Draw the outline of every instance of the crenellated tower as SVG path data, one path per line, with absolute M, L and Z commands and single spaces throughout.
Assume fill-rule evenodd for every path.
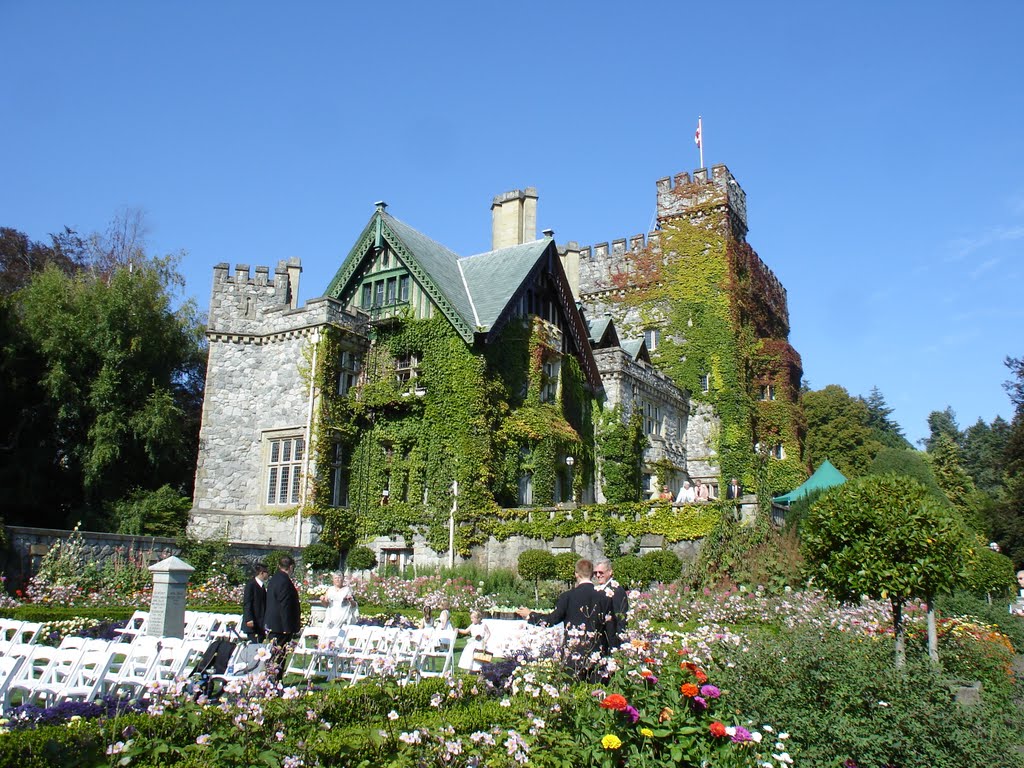
M 746 241 L 748 227 L 746 194 L 725 164 L 656 181 L 656 230 L 579 249 L 579 295 L 592 315 L 611 314 L 624 337 L 644 337 L 654 363 L 705 407 L 694 407 L 688 432 L 688 464 L 714 471 L 719 467 L 724 479 L 737 474 L 750 489 L 755 481 L 758 453 L 768 460 L 768 476 L 774 490 L 784 490 L 802 481 L 801 452 L 804 428 L 797 403 L 802 373 L 800 357 L 790 344 L 786 288 Z

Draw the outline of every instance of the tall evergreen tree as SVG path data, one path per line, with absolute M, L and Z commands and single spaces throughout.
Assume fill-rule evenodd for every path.
M 875 385 L 867 398 L 860 397 L 867 407 L 868 425 L 874 432 L 876 441 L 887 447 L 900 449 L 913 447 L 906 438 L 902 428 L 891 416 L 893 409 L 887 405 L 884 396 L 879 388 Z
M 990 425 L 980 419 L 973 425 L 964 430 L 961 457 L 964 469 L 972 478 L 977 488 L 996 499 L 1003 493 L 1005 477 L 1005 455 L 1011 429 L 1011 425 L 998 415 Z
M 947 435 L 955 444 L 960 445 L 962 436 L 957 422 L 955 413 L 951 407 L 947 406 L 943 411 L 934 411 L 930 413 L 927 420 L 929 425 L 930 435 L 921 441 L 926 451 L 931 452 L 936 441 L 940 435 Z

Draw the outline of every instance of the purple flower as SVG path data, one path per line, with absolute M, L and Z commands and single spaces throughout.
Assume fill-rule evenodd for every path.
M 708 705 L 706 700 L 700 696 L 696 696 L 691 699 L 692 706 L 694 710 L 698 713 L 702 712 L 707 709 Z
M 860 768 L 857 764 L 852 758 L 848 758 L 843 764 L 843 768 Z
M 717 699 L 720 695 L 720 690 L 716 686 L 709 684 L 701 686 L 700 692 L 703 697 L 710 699 Z
M 623 715 L 629 719 L 630 723 L 635 724 L 639 719 L 639 713 L 637 709 L 630 705 L 627 705 L 623 711 Z
M 735 743 L 743 743 L 752 742 L 753 738 L 750 732 L 742 726 L 737 726 L 733 735 L 731 741 Z

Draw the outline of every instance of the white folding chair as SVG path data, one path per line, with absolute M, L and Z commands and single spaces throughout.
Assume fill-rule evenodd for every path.
M 5 713 L 9 686 L 17 677 L 18 672 L 25 659 L 19 656 L 6 656 L 0 658 L 0 714 Z
M 68 700 L 90 702 L 99 697 L 103 691 L 105 680 L 117 652 L 108 642 L 101 647 L 85 647 L 77 665 L 61 689 L 54 691 L 52 695 L 52 702 L 57 703 Z
M 324 670 L 333 666 L 333 635 L 326 633 L 323 627 L 304 627 L 288 660 L 285 673 L 301 674 L 307 679 L 317 674 L 324 674 Z
M 16 642 L 34 644 L 37 642 L 43 626 L 41 622 L 32 622 L 26 621 L 21 623 L 21 626 L 16 630 L 14 635 L 11 639 Z
M 9 642 L 17 642 L 16 637 L 23 622 L 18 620 L 8 619 L 0 619 L 0 641 Z
M 80 654 L 76 651 L 64 652 L 54 647 L 38 645 L 33 645 L 30 653 L 23 657 L 23 661 L 16 674 L 7 687 L 3 709 L 8 710 L 13 707 L 33 700 L 33 691 L 47 679 L 50 668 L 61 655 Z M 61 663 L 66 660 L 61 657 Z
M 117 649 L 105 679 L 104 685 L 105 693 L 134 698 L 140 696 L 147 682 L 160 650 L 163 639 L 144 635 L 139 637 L 123 651 Z
M 145 634 L 148 625 L 149 615 L 149 611 L 135 610 L 124 628 L 113 630 L 116 634 L 120 635 L 122 639 L 129 642 L 142 635 Z
M 416 671 L 419 676 L 424 677 L 451 676 L 453 669 L 454 649 L 457 631 L 453 628 L 444 630 L 436 630 L 432 632 L 424 632 L 422 641 L 417 656 Z
M 218 614 L 201 612 L 195 614 L 193 621 L 185 628 L 184 635 L 184 639 L 210 642 L 216 636 L 216 630 L 219 626 Z

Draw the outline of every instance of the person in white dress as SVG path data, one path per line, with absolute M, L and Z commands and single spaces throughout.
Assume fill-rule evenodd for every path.
M 324 595 L 323 601 L 327 608 L 324 621 L 326 627 L 335 629 L 345 625 L 353 623 L 358 616 L 358 607 L 351 588 L 344 584 L 344 578 L 341 572 L 333 572 L 332 577 L 332 585 Z
M 482 613 L 474 609 L 470 614 L 471 624 L 468 628 L 457 630 L 459 634 L 469 635 L 469 637 L 459 659 L 458 665 L 460 669 L 471 671 L 480 671 L 481 663 L 474 659 L 475 652 L 479 650 L 485 650 L 490 637 L 490 631 L 482 622 Z

